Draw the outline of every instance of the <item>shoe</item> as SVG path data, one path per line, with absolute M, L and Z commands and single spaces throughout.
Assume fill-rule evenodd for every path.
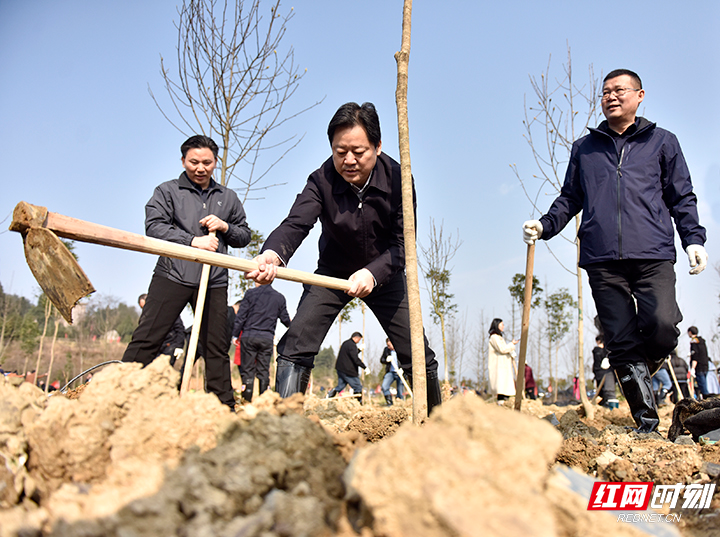
M 295 393 L 305 393 L 309 382 L 311 370 L 309 368 L 301 366 L 284 358 L 279 357 L 277 361 L 276 381 L 275 390 L 283 399 L 289 397 Z
M 393 404 L 392 396 L 385 396 L 385 399 L 387 406 L 392 406 Z
M 336 394 L 337 396 L 337 392 L 335 388 L 333 388 L 329 390 L 326 396 L 327 399 L 335 397 Z
M 634 420 L 638 427 L 636 431 L 640 433 L 649 433 L 655 431 L 659 424 L 659 418 L 657 412 L 649 368 L 645 362 L 626 364 L 615 367 L 615 372 L 624 395 L 629 405 Z

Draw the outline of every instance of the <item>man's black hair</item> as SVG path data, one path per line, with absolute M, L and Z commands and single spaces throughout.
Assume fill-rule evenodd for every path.
M 688 332 L 694 336 L 697 336 L 699 332 L 697 327 L 695 326 L 691 326 L 688 328 Z
M 503 332 L 500 330 L 499 326 L 503 321 L 499 318 L 495 318 L 491 323 L 489 331 L 488 330 L 489 335 L 493 335 L 496 334 L 502 336 Z
M 332 146 L 335 131 L 340 128 L 353 127 L 357 125 L 361 126 L 364 130 L 371 144 L 377 148 L 381 141 L 381 133 L 379 119 L 375 106 L 371 103 L 367 102 L 361 106 L 354 102 L 350 102 L 341 106 L 336 112 L 330 122 L 328 128 L 328 138 Z
M 598 344 L 603 343 L 604 345 L 604 338 L 602 334 L 600 334 L 595 337 L 596 344 L 597 342 Z
M 351 339 L 356 337 L 360 337 L 362 339 L 363 336 L 362 335 L 360 332 L 354 332 L 351 337 Z
M 215 158 L 217 159 L 219 149 L 216 143 L 209 137 L 202 135 L 194 135 L 186 140 L 181 146 L 181 150 L 182 158 L 185 158 L 187 153 L 191 149 L 198 149 L 207 148 L 211 150 Z
M 613 78 L 625 75 L 629 76 L 638 87 L 637 89 L 642 89 L 642 82 L 639 76 L 634 72 L 630 70 L 626 69 L 616 69 L 607 74 L 603 80 L 603 84 L 604 83 Z

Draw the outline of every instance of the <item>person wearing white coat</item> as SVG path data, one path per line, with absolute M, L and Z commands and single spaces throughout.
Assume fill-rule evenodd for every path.
M 495 318 L 492 322 L 489 331 L 490 336 L 489 341 L 489 358 L 488 362 L 489 370 L 489 379 L 492 392 L 497 395 L 498 404 L 503 404 L 503 401 L 509 397 L 515 395 L 515 371 L 514 358 L 516 357 L 515 346 L 519 341 L 513 339 L 511 343 L 506 342 L 503 336 L 504 324 L 501 319 Z

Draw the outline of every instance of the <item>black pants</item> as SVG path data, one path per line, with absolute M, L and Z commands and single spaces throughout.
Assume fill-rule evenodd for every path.
M 675 274 L 672 261 L 620 260 L 593 264 L 586 267 L 598 315 L 604 331 L 605 346 L 609 351 L 609 361 L 613 367 L 648 360 L 656 362 L 667 356 L 676 348 L 680 332 L 677 326 L 683 319 L 675 298 Z
M 353 298 L 341 291 L 306 285 L 295 315 L 290 326 L 277 345 L 278 355 L 302 366 L 311 368 L 322 343 L 328 331 L 342 309 Z M 377 287 L 363 300 L 375 315 L 396 349 L 398 362 L 408 376 L 412 370 L 411 349 L 407 292 L 404 272 L 399 272 L 385 285 Z M 438 367 L 434 352 L 429 348 L 427 338 L 424 336 L 426 367 L 426 371 L 436 371 Z
M 601 398 L 600 404 L 606 404 L 609 399 L 613 399 L 616 397 L 615 376 L 612 369 L 608 369 L 602 370 L 594 372 L 596 386 L 599 386 L 604 377 L 603 387 L 599 393 L 600 400 Z
M 123 362 L 139 362 L 147 366 L 158 355 L 164 339 L 175 321 L 188 303 L 195 309 L 199 288 L 181 285 L 153 274 L 145 305 L 141 314 L 138 326 L 133 333 L 132 339 L 123 356 Z M 198 347 L 206 350 L 204 358 L 206 365 L 206 389 L 217 396 L 221 402 L 234 409 L 235 402 L 231 382 L 230 364 L 226 346 L 227 300 L 227 286 L 216 288 L 208 288 L 204 308 Z
M 269 366 L 272 355 L 273 341 L 265 338 L 249 337 L 241 337 L 241 364 L 239 367 L 241 378 L 246 387 L 244 391 L 252 395 L 254 379 L 257 378 L 259 382 L 259 393 L 261 394 L 269 387 Z

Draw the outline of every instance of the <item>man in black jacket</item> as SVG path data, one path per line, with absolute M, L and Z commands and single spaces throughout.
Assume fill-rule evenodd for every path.
M 690 363 L 690 368 L 694 373 L 697 383 L 700 398 L 704 398 L 708 396 L 707 377 L 709 369 L 709 360 L 706 343 L 704 339 L 699 334 L 697 326 L 690 326 L 687 331 L 691 341 L 690 348 L 691 352 Z
M 179 178 L 158 185 L 146 207 L 146 234 L 152 237 L 215 252 L 226 253 L 227 247 L 242 248 L 250 242 L 250 232 L 243 207 L 234 191 L 216 183 L 212 178 L 217 161 L 218 146 L 211 138 L 196 134 L 181 145 L 181 161 L 185 170 Z M 155 268 L 139 323 L 123 356 L 124 362 L 139 362 L 147 366 L 158 354 L 164 338 L 188 302 L 195 309 L 203 264 L 160 256 Z M 211 267 L 199 343 L 205 351 L 207 390 L 217 395 L 221 402 L 234 409 L 235 403 L 231 382 L 227 343 L 227 296 L 228 270 L 220 267 Z M 215 237 L 208 234 L 213 231 L 217 232 Z
M 382 383 L 382 389 L 387 405 L 389 406 L 393 405 L 392 395 L 390 388 L 395 381 L 396 385 L 396 391 L 398 399 L 403 399 L 403 391 L 402 380 L 399 374 L 397 359 L 397 354 L 393 345 L 389 338 L 386 338 L 386 348 L 385 346 L 379 362 L 385 366 L 385 374 Z
M 604 344 L 604 340 L 602 334 L 595 337 L 596 345 L 593 349 L 593 371 L 595 379 L 596 387 L 603 385 L 599 394 L 600 398 L 599 404 L 605 406 L 609 406 L 608 400 L 615 398 L 615 380 L 613 371 L 607 358 L 609 353 Z
M 360 332 L 354 332 L 351 337 L 342 344 L 338 354 L 335 367 L 338 375 L 338 385 L 329 391 L 327 397 L 329 398 L 333 397 L 344 389 L 346 385 L 350 386 L 355 394 L 360 394 L 359 400 L 362 404 L 362 385 L 358 373 L 358 368 L 366 369 L 366 366 L 360 358 L 357 346 L 363 337 Z
M 706 267 L 705 230 L 699 223 L 697 204 L 688 169 L 677 139 L 673 134 L 635 114 L 645 95 L 639 76 L 632 71 L 621 69 L 610 72 L 604 79 L 601 104 L 606 120 L 573 145 L 563 188 L 547 213 L 538 220 L 523 223 L 524 240 L 529 244 L 539 238 L 547 240 L 559 233 L 574 216 L 582 210 L 582 221 L 577 235 L 580 242 L 579 266 L 586 270 L 609 353 L 609 360 L 615 371 L 639 432 L 648 433 L 655 430 L 659 422 L 650 378 L 677 344 L 679 333 L 677 325 L 683 319 L 675 298 L 675 259 L 673 220 L 689 260 L 692 274 L 698 274 Z
M 278 266 L 287 264 L 318 219 L 322 223 L 317 274 L 349 279 L 352 285 L 347 292 L 306 285 L 291 326 L 278 343 L 278 362 L 276 389 L 284 397 L 306 390 L 314 359 L 330 327 L 346 304 L 354 297 L 360 297 L 374 313 L 389 338 L 394 342 L 406 378 L 410 382 L 412 368 L 408 302 L 405 275 L 401 173 L 399 164 L 381 152 L 380 124 L 375 107 L 370 103 L 348 103 L 338 108 L 327 129 L 333 155 L 321 167 L 310 175 L 303 191 L 298 195 L 288 216 L 269 236 L 256 260 L 260 267 L 246 275 L 261 284 L 270 283 L 276 275 Z M 442 401 L 435 357 L 425 338 L 425 356 L 427 380 L 428 412 Z
M 241 361 L 240 370 L 243 386 L 242 396 L 245 401 L 252 401 L 254 378 L 258 378 L 260 395 L 269 387 L 269 367 L 272 354 L 275 331 L 278 319 L 287 327 L 291 321 L 287 311 L 285 297 L 269 285 L 249 289 L 240 303 L 232 332 L 233 338 L 241 338 L 240 345 Z

